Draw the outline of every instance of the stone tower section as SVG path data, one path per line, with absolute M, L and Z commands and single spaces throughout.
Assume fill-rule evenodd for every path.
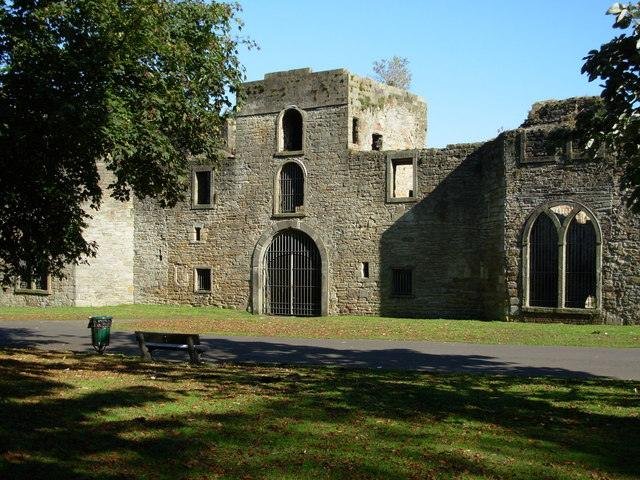
M 350 73 L 349 78 L 349 100 L 348 104 L 350 121 L 348 126 L 349 132 L 349 148 L 356 151 L 389 150 L 420 149 L 425 147 L 427 124 L 427 106 L 422 98 L 402 89 L 376 82 L 368 78 L 362 78 Z
M 85 234 L 87 241 L 95 241 L 98 247 L 97 256 L 89 260 L 89 265 L 79 265 L 75 267 L 75 306 L 101 306 L 133 303 L 134 283 L 133 275 L 134 253 L 133 241 L 134 235 L 134 210 L 132 201 L 122 202 L 109 196 L 107 186 L 114 178 L 101 161 L 98 165 L 101 187 L 105 193 L 100 210 L 93 213 Z

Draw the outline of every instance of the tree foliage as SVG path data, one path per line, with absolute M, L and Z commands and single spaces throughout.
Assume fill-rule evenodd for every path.
M 597 50 L 589 51 L 581 71 L 587 74 L 590 82 L 599 79 L 603 81 L 602 101 L 578 118 L 578 130 L 587 133 L 589 139 L 587 145 L 593 154 L 602 144 L 610 151 L 616 153 L 618 157 L 625 165 L 625 174 L 623 178 L 623 186 L 630 189 L 629 205 L 635 212 L 640 212 L 640 2 L 633 4 L 614 3 L 606 13 L 615 16 L 613 27 L 624 31 Z
M 377 80 L 388 85 L 394 86 L 399 88 L 406 89 L 410 87 L 412 76 L 408 66 L 409 62 L 407 58 L 396 56 L 389 59 L 382 59 L 373 63 L 373 71 Z
M 47 271 L 61 277 L 64 265 L 80 262 L 96 252 L 96 246 L 82 237 L 92 210 L 98 210 L 103 193 L 98 183 L 96 160 L 104 160 L 116 177 L 109 194 L 119 199 L 154 197 L 169 207 L 184 198 L 192 157 L 199 156 L 213 163 L 219 151 L 219 134 L 222 124 L 221 111 L 232 106 L 231 97 L 244 77 L 237 55 L 240 42 L 234 33 L 240 28 L 238 5 L 192 0 L 0 0 L 0 260 L 0 281 L 5 283 L 17 275 L 28 277 L 37 272 Z

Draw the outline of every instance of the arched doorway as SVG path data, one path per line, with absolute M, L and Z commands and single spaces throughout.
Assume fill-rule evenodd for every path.
M 311 316 L 319 316 L 322 312 L 321 300 L 322 296 L 322 263 L 320 253 L 313 239 L 300 230 L 290 229 L 285 229 L 273 236 L 271 243 L 265 253 L 263 267 L 264 290 L 263 294 L 264 306 L 264 313 L 272 315 Z

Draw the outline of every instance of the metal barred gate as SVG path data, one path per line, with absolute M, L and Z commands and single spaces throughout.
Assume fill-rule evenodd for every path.
M 275 235 L 266 253 L 264 263 L 264 289 L 265 313 L 272 315 L 305 316 L 319 316 L 321 312 L 321 258 L 317 247 L 311 238 L 303 232 L 295 230 L 285 230 Z

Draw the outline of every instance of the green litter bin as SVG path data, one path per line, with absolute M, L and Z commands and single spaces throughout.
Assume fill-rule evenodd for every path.
M 92 344 L 95 350 L 101 355 L 105 349 L 109 344 L 110 338 L 110 332 L 112 321 L 112 316 L 91 316 L 89 320 L 88 328 L 91 328 Z

